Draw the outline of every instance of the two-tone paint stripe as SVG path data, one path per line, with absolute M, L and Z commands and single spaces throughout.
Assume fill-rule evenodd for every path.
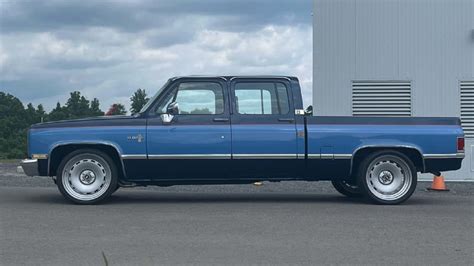
M 235 154 L 233 155 L 229 154 L 152 154 L 148 155 L 142 154 L 135 154 L 131 155 L 127 153 L 126 155 L 122 155 L 122 159 L 296 159 L 298 155 L 294 154 Z
M 231 154 L 152 154 L 147 156 L 150 159 L 231 159 Z
M 189 159 L 304 159 L 306 155 L 302 154 L 232 154 L 164 154 L 152 154 L 148 155 L 144 154 L 125 154 L 121 155 L 122 159 Z M 350 159 L 354 156 L 351 154 L 308 154 L 308 159 Z M 464 153 L 454 153 L 450 154 L 424 154 L 423 157 L 425 159 L 438 159 L 461 158 L 465 157 Z

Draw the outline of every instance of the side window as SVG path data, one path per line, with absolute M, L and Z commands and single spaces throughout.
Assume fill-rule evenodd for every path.
M 289 114 L 289 102 L 287 88 L 283 83 L 263 82 L 241 82 L 235 84 L 234 88 L 236 105 L 236 111 L 240 114 Z
M 224 102 L 223 89 L 219 83 L 211 82 L 183 82 L 167 97 L 163 99 L 156 109 L 156 113 L 166 113 L 167 106 L 172 102 L 177 102 L 179 107 L 179 114 L 224 114 Z

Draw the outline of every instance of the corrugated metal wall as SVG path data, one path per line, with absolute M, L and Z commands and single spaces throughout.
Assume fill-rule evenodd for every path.
M 313 64 L 314 68 L 313 79 L 313 104 L 316 115 L 352 115 L 352 81 L 407 81 L 411 83 L 411 111 L 413 116 L 460 116 L 460 81 L 474 81 L 474 0 L 314 0 L 313 25 Z M 445 174 L 447 179 L 456 180 L 474 180 L 474 156 L 470 156 L 474 148 L 474 139 L 467 139 L 467 156 L 460 171 Z

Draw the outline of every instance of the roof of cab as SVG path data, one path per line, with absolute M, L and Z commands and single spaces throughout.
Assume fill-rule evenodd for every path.
M 294 76 L 289 76 L 269 75 L 246 75 L 230 76 L 232 75 L 226 76 L 228 75 L 222 76 L 216 76 L 196 75 L 192 75 L 188 76 L 178 76 L 170 78 L 170 80 L 175 80 L 185 78 L 219 78 L 227 80 L 230 80 L 238 78 L 251 78 L 255 79 L 262 78 L 260 79 L 277 78 L 281 78 L 293 80 L 298 80 L 298 78 Z

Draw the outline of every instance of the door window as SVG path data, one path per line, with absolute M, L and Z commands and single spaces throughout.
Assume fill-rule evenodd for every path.
M 271 115 L 280 114 L 289 114 L 289 102 L 287 88 L 283 83 L 275 82 L 242 82 L 240 83 L 236 83 L 234 89 L 235 94 L 236 110 L 239 114 L 273 114 Z
M 172 102 L 177 102 L 179 107 L 179 114 L 183 115 L 188 114 L 192 115 L 195 114 L 201 115 L 210 114 L 224 114 L 224 103 L 223 88 L 219 83 L 211 82 L 183 82 L 167 97 L 159 104 L 156 110 L 157 113 L 166 113 L 167 106 Z

